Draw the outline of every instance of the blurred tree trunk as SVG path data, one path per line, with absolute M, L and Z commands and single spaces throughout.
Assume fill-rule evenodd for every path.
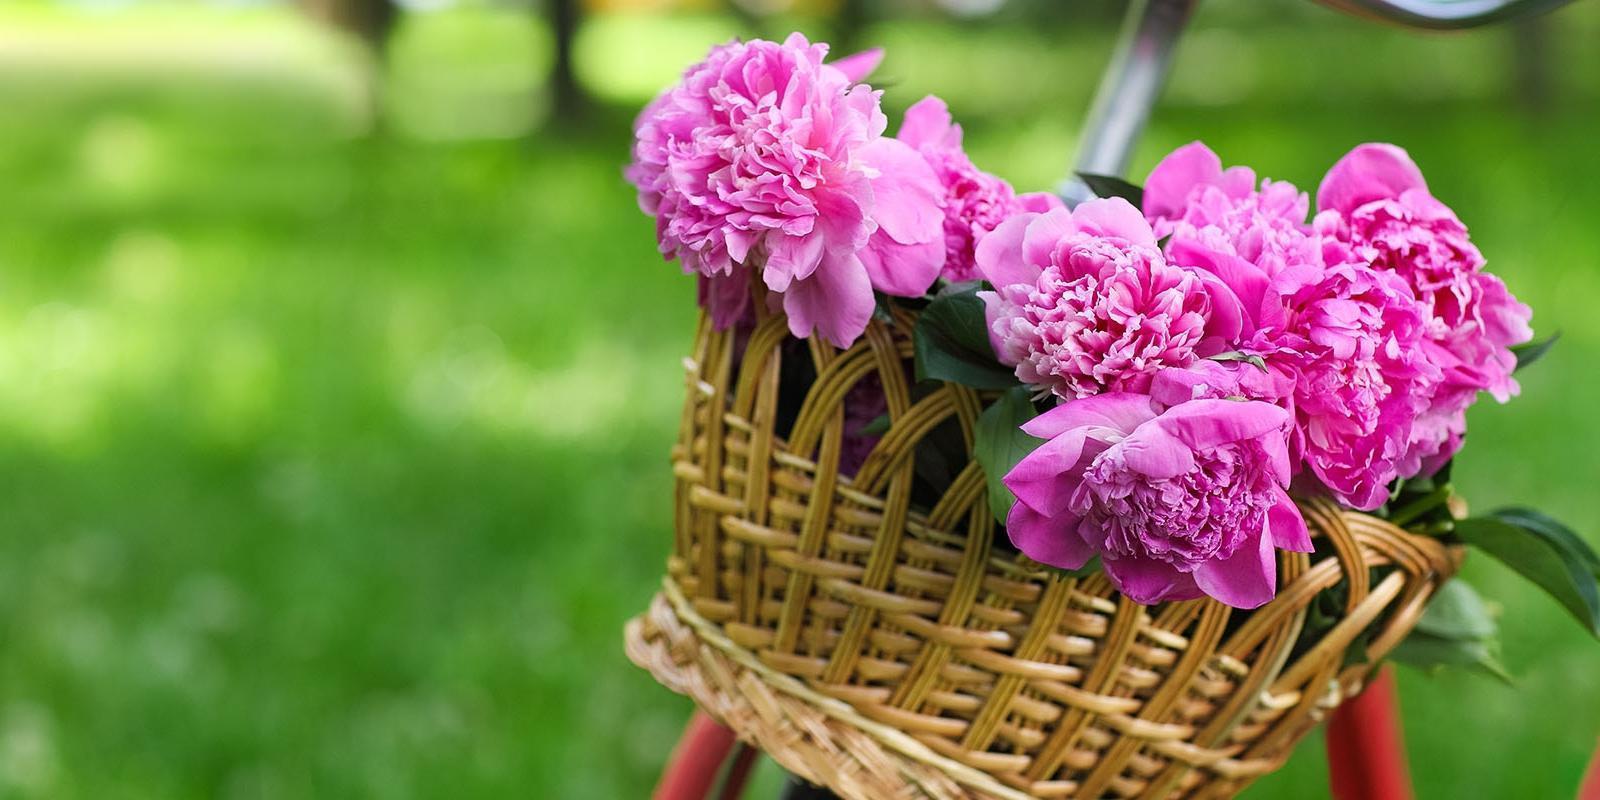
M 866 30 L 873 21 L 872 0 L 842 0 L 836 18 L 837 33 L 831 51 L 835 57 L 856 53 L 865 47 Z
M 1515 21 L 1511 26 L 1513 57 L 1514 90 L 1517 102 L 1530 114 L 1539 115 L 1549 110 L 1553 94 L 1554 79 L 1552 65 L 1559 55 L 1553 52 L 1549 14 L 1541 14 Z
M 357 39 L 363 43 L 369 56 L 365 73 L 365 100 L 369 134 L 377 132 L 383 125 L 384 87 L 387 49 L 391 33 L 399 21 L 399 9 L 393 0 L 297 0 L 307 16 Z
M 385 50 L 389 36 L 398 20 L 398 7 L 390 0 L 301 0 L 302 5 L 311 17 L 356 37 L 368 45 L 374 53 L 381 55 Z
M 588 113 L 588 99 L 577 79 L 573 61 L 575 40 L 581 21 L 581 0 L 549 0 L 552 31 L 555 43 L 554 62 L 550 82 L 553 99 L 554 122 L 559 125 L 567 125 L 579 121 Z
M 765 31 L 765 22 L 764 15 L 752 8 L 746 0 L 727 0 L 724 5 L 739 23 L 740 34 L 741 38 L 747 40 L 755 38 L 769 38 Z

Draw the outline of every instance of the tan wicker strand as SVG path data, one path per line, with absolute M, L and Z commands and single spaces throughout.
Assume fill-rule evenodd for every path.
M 1009 549 L 988 508 L 984 475 L 971 456 L 972 433 L 985 399 L 967 387 L 911 382 L 913 311 L 896 307 L 848 351 L 788 337 L 786 321 L 758 302 L 754 327 L 719 332 L 702 319 L 687 366 L 687 395 L 673 457 L 676 535 L 661 596 L 627 628 L 627 655 L 672 690 L 684 693 L 786 768 L 851 800 L 1058 797 L 1229 797 L 1284 762 L 1296 744 L 1338 704 L 1361 689 L 1378 660 L 1411 630 L 1427 601 L 1460 566 L 1460 551 L 1316 497 L 1301 501 L 1317 549 L 1314 554 L 1279 553 L 1279 596 L 1261 609 L 1239 612 L 1205 599 L 1145 608 L 1126 600 L 1100 573 L 1071 579 Z M 865 409 L 848 407 L 865 381 L 880 389 L 889 427 L 854 467 L 848 463 L 852 429 Z M 919 495 L 921 448 L 950 447 L 958 432 L 962 449 L 941 497 Z M 1323 591 L 1345 585 L 1345 617 L 1314 641 L 1305 640 L 1307 611 Z M 801 369 L 810 384 L 797 409 L 780 397 Z

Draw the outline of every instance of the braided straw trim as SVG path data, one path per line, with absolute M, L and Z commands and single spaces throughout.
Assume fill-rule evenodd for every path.
M 1143 607 L 1118 594 L 1102 574 L 1072 579 L 998 546 L 981 468 L 970 457 L 973 427 L 984 402 L 966 386 L 912 387 L 910 375 L 912 312 L 898 308 L 847 351 L 789 339 L 783 318 L 762 309 L 755 328 L 735 333 L 702 323 L 688 370 L 688 392 L 674 458 L 677 532 L 662 596 L 628 627 L 628 655 L 665 685 L 685 694 L 793 771 L 848 798 L 1227 797 L 1279 766 L 1306 733 L 1363 684 L 1372 668 L 1412 628 L 1430 596 L 1459 567 L 1460 551 L 1317 498 L 1301 500 L 1317 553 L 1278 553 L 1279 596 L 1263 608 L 1243 613 L 1207 599 Z M 847 397 L 869 377 L 881 386 L 890 426 L 852 475 L 841 472 Z M 955 435 L 968 456 L 932 507 L 912 504 L 918 448 Z M 1345 603 L 1337 623 L 1310 640 L 1302 635 L 1319 593 L 1343 583 Z M 797 409 L 779 404 L 784 377 L 799 368 L 809 390 Z
M 765 751 L 788 770 L 853 797 L 994 798 L 998 800 L 1029 800 L 1025 794 L 999 784 L 985 773 L 939 755 L 903 732 L 865 717 L 847 704 L 814 691 L 792 677 L 770 668 L 717 632 L 716 626 L 693 612 L 680 590 L 668 579 L 647 613 L 630 621 L 625 629 L 627 657 L 674 691 L 691 696 L 704 709 Z M 921 792 L 907 794 L 913 786 Z

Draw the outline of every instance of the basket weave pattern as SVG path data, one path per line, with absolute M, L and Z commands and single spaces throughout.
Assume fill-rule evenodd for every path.
M 897 308 L 891 321 L 875 320 L 859 343 L 842 352 L 812 339 L 796 348 L 781 315 L 763 315 L 752 332 L 716 331 L 703 319 L 688 366 L 688 394 L 675 451 L 676 538 L 663 591 L 647 613 L 628 623 L 628 656 L 798 774 L 849 798 L 1228 797 L 1282 764 L 1298 741 L 1344 698 L 1359 690 L 1375 663 L 1409 632 L 1433 591 L 1459 567 L 1460 551 L 1316 498 L 1301 503 L 1317 548 L 1314 554 L 1279 552 L 1279 595 L 1267 607 L 1244 613 L 1207 599 L 1143 607 L 1123 597 L 1099 574 L 1074 579 L 1000 547 L 979 464 L 970 460 L 931 509 L 913 508 L 914 454 L 919 442 L 953 418 L 969 451 L 983 400 L 972 389 L 948 383 L 915 399 L 908 378 L 914 313 Z M 891 426 L 853 475 L 840 474 L 847 392 L 873 374 L 882 386 Z M 817 374 L 785 437 L 777 433 L 783 359 L 809 358 Z M 1317 594 L 1347 580 L 1341 619 L 1311 642 L 1302 633 Z

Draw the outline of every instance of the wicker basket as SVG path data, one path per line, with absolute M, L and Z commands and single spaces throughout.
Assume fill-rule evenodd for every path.
M 628 657 L 796 773 L 851 800 L 893 798 L 1228 797 L 1282 764 L 1303 736 L 1363 683 L 1381 657 L 1409 632 L 1432 593 L 1459 567 L 1460 551 L 1319 499 L 1302 502 L 1317 552 L 1280 554 L 1280 593 L 1268 606 L 1244 613 L 1207 599 L 1145 607 L 1120 596 L 1100 573 L 1077 579 L 1033 563 L 1009 548 L 989 511 L 982 471 L 970 458 L 936 502 L 913 503 L 916 445 L 953 419 L 968 450 L 983 400 L 967 387 L 946 384 L 915 399 L 908 374 L 914 313 L 898 308 L 847 351 L 791 339 L 781 316 L 763 314 L 752 330 L 717 332 L 703 319 L 688 366 L 688 396 L 675 449 L 676 540 L 661 594 L 625 631 Z M 840 474 L 845 398 L 851 387 L 875 374 L 892 424 L 852 476 Z M 794 372 L 797 358 L 811 382 L 799 409 L 780 409 L 780 388 Z

